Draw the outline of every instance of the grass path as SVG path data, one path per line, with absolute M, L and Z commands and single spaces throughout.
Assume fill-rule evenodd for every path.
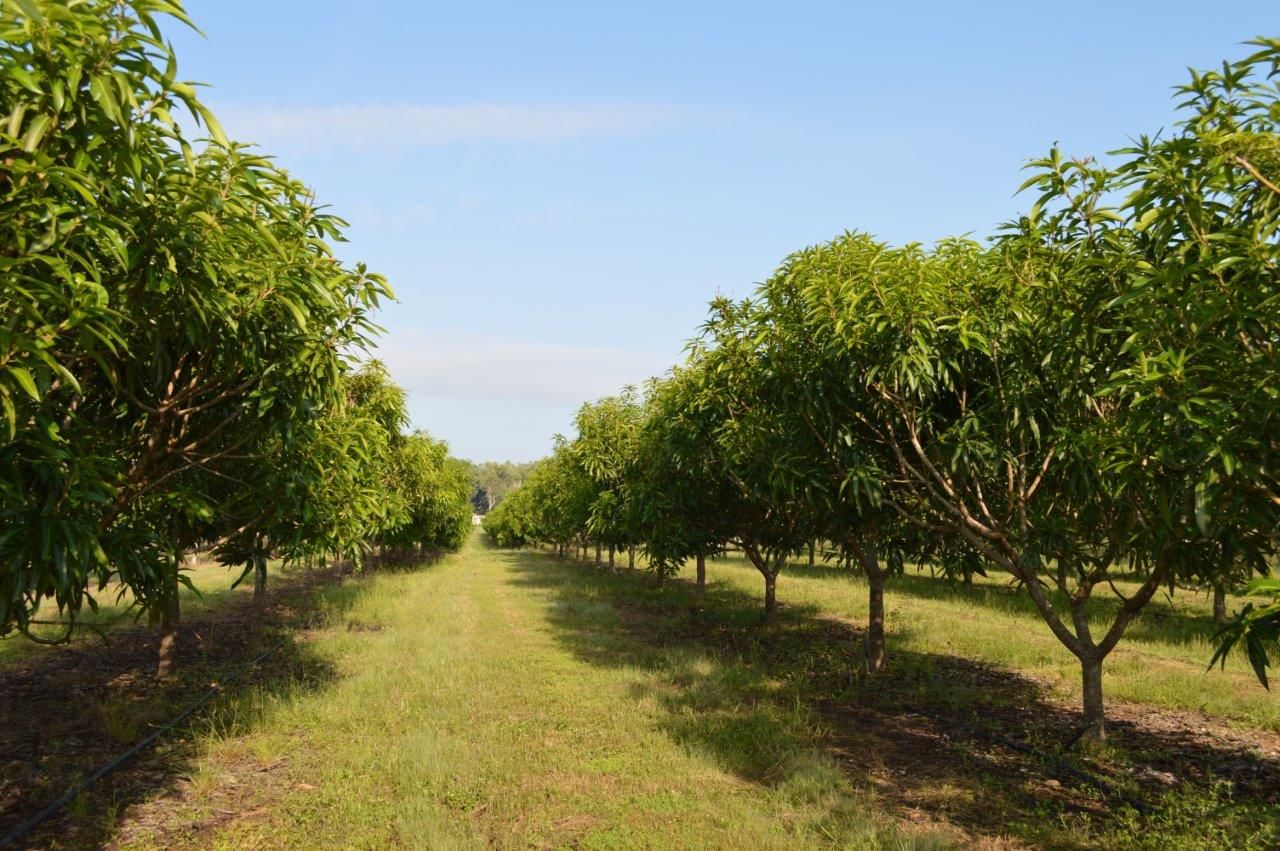
M 698 648 L 641 644 L 628 636 L 620 609 L 581 582 L 581 568 L 559 565 L 542 555 L 496 551 L 473 539 L 463 551 L 425 569 L 353 581 L 325 595 L 323 625 L 308 635 L 308 649 L 328 676 L 281 691 L 245 693 L 211 716 L 194 766 L 172 792 L 122 812 L 117 837 L 123 847 L 531 847 L 912 847 L 937 841 L 874 816 L 872 803 L 824 753 L 821 725 L 803 704 L 781 705 L 768 694 L 780 687 Z

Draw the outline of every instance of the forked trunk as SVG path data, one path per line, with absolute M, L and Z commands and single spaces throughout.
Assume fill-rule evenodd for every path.
M 1083 728 L 1076 738 L 1088 748 L 1106 741 L 1105 712 L 1103 693 L 1103 661 L 1123 637 L 1127 628 L 1172 574 L 1173 561 L 1160 559 L 1139 588 L 1124 600 L 1102 638 L 1096 641 L 1092 638 L 1088 607 L 1091 591 L 1103 581 L 1110 582 L 1107 572 L 1111 561 L 1093 561 L 1088 564 L 1089 581 L 1079 584 L 1069 599 L 1072 623 L 1070 627 L 1055 608 L 1048 585 L 1023 563 L 1015 549 L 1006 542 L 1000 547 L 985 548 L 985 542 L 977 535 L 967 532 L 964 538 L 1019 580 L 1041 617 L 1058 640 L 1081 660 Z M 1064 574 L 1060 572 L 1058 578 L 1061 585 L 1066 586 Z
M 766 622 L 772 620 L 777 608 L 776 599 L 776 580 L 783 563 L 784 555 L 773 558 L 767 553 L 763 553 L 753 546 L 742 546 L 743 551 L 751 562 L 762 575 L 765 581 L 765 594 L 764 617 Z
M 162 608 L 156 679 L 163 681 L 176 679 L 179 645 L 178 629 L 180 620 L 180 606 L 178 592 L 178 579 L 175 565 L 175 571 Z

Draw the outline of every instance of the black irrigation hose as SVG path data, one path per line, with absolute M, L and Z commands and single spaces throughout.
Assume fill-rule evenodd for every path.
M 286 637 L 219 683 L 213 686 L 176 716 L 143 739 L 99 768 L 82 781 L 28 820 L 0 839 L 0 849 L 9 847 L 68 804 L 102 778 L 113 772 L 143 750 L 151 746 L 165 733 L 169 731 L 222 691 L 223 684 L 235 682 L 268 656 L 280 649 L 290 640 Z
M 1120 790 L 1104 779 L 1088 772 L 1078 769 L 1059 757 L 990 731 L 975 727 L 922 708 L 916 708 L 911 711 L 943 724 L 950 725 L 974 737 L 988 741 L 1037 758 L 1062 773 L 1094 787 L 1109 797 L 1117 799 L 1127 804 L 1141 814 L 1147 814 L 1151 811 L 1145 803 Z

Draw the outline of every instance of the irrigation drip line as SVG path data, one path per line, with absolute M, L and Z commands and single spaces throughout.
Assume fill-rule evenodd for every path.
M 997 733 L 973 726 L 922 708 L 916 707 L 912 711 L 938 722 L 958 728 L 971 736 L 991 742 L 1037 758 L 1046 763 L 1052 768 L 1077 780 L 1093 786 L 1109 797 L 1121 800 L 1143 815 L 1150 812 L 1149 807 L 1142 801 L 1124 792 L 1100 777 L 1077 768 L 1059 757 L 1028 745 L 1008 738 Z
M 113 772 L 139 753 L 152 745 L 164 734 L 172 729 L 223 690 L 224 685 L 238 680 L 264 659 L 281 648 L 289 641 L 289 637 L 285 637 L 254 659 L 208 690 L 176 716 L 122 753 L 100 767 L 82 781 L 28 820 L 0 839 L 0 849 L 9 847 L 68 804 L 104 777 Z

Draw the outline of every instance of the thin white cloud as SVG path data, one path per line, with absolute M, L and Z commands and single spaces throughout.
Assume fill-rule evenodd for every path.
M 637 105 L 545 106 L 490 104 L 456 105 L 386 104 L 355 104 L 320 106 L 231 106 L 219 108 L 218 116 L 231 139 L 259 144 L 267 148 L 363 150 L 393 148 L 400 149 L 479 141 L 534 141 L 568 139 L 589 136 L 612 136 L 651 133 L 684 120 L 684 111 L 672 107 Z
M 387 365 L 394 380 L 411 393 L 457 398 L 583 403 L 616 392 L 628 384 L 640 386 L 647 378 L 663 373 L 674 361 L 673 355 L 601 346 L 553 344 L 447 332 L 398 332 L 384 336 L 375 355 Z

